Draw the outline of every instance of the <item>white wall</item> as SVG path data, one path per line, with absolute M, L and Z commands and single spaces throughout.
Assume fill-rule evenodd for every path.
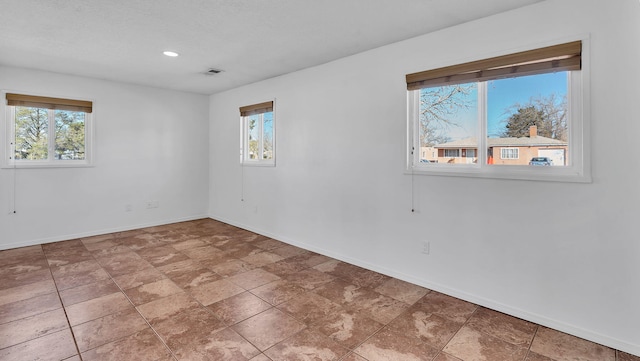
M 211 96 L 210 103 L 210 204 L 211 216 L 264 234 L 620 349 L 640 356 L 640 244 L 636 227 L 640 214 L 639 165 L 636 154 L 640 127 L 637 105 L 640 100 L 640 5 L 637 0 L 550 0 L 529 7 L 440 31 L 319 66 Z M 417 213 L 412 214 L 412 177 L 404 174 L 406 119 L 406 98 L 404 74 L 471 60 L 584 34 L 590 35 L 591 55 L 591 159 L 593 182 L 588 184 L 421 176 L 413 177 Z M 277 167 L 244 169 L 244 178 L 239 163 L 239 106 L 272 99 L 277 99 Z M 431 241 L 431 255 L 420 254 L 422 240 Z
M 25 169 L 0 169 L 0 249 L 60 240 L 208 216 L 208 96 L 109 82 L 105 81 L 9 67 L 0 67 L 0 89 L 6 91 L 94 100 L 94 166 L 89 168 Z M 159 201 L 159 208 L 146 209 L 145 201 Z M 4 104 L 0 109 L 0 117 L 6 117 Z M 125 212 L 125 204 L 132 204 L 132 211 Z M 10 214 L 14 197 L 16 214 Z M 0 139 L 0 146 L 5 147 L 5 139 Z

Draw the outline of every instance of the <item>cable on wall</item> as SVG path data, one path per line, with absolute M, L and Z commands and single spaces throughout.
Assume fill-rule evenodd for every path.
M 411 212 L 415 214 L 415 188 L 414 184 L 415 176 L 414 170 L 415 162 L 414 151 L 415 153 L 415 148 L 416 147 L 412 146 L 411 151 Z
M 240 164 L 241 170 L 241 196 L 240 198 L 241 202 L 244 202 L 244 182 L 245 184 L 244 169 L 245 167 L 242 160 Z
M 9 160 L 12 161 L 12 178 L 10 206 L 9 210 L 9 214 L 16 214 L 16 202 L 17 184 L 16 179 L 17 181 L 17 168 L 15 160 L 15 146 L 16 142 L 15 135 L 14 131 L 14 138 L 10 145 L 10 149 Z

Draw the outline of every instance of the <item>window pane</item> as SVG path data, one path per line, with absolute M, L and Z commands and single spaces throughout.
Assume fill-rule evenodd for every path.
M 427 163 L 468 164 L 477 162 L 477 157 L 471 157 L 463 156 L 461 150 L 468 148 L 477 149 L 478 129 L 478 89 L 475 83 L 420 89 L 419 126 L 420 162 Z
M 48 109 L 38 108 L 15 106 L 15 159 L 20 160 L 48 160 Z
M 66 160 L 85 160 L 85 113 L 61 110 L 55 110 L 56 139 L 55 150 L 55 159 Z
M 260 132 L 259 123 L 261 120 L 261 116 L 262 115 L 258 114 L 247 117 L 248 127 L 248 158 L 255 160 L 259 158 Z
M 263 148 L 264 146 L 263 153 L 263 159 L 273 159 L 273 112 L 268 112 L 263 114 Z
M 568 86 L 568 72 L 553 73 L 489 81 L 487 85 L 487 107 L 488 163 L 498 165 L 529 165 L 534 157 L 548 157 L 552 166 L 568 166 L 567 90 Z

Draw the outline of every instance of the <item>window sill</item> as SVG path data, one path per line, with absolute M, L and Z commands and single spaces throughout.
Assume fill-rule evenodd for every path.
M 36 162 L 27 164 L 25 163 L 3 164 L 0 168 L 3 169 L 34 169 L 57 168 L 91 168 L 95 166 L 91 163 L 83 162 L 81 163 L 77 162 L 43 163 L 34 163 Z
M 241 166 L 258 167 L 275 167 L 275 162 L 253 162 L 247 161 L 242 163 L 241 162 Z
M 482 167 L 475 165 L 458 165 L 457 166 L 432 164 L 434 165 L 410 168 L 405 171 L 405 175 L 434 176 L 463 177 L 493 179 L 540 181 L 578 183 L 592 183 L 591 176 L 579 171 L 573 167 L 536 167 L 532 170 L 530 166 L 488 166 Z

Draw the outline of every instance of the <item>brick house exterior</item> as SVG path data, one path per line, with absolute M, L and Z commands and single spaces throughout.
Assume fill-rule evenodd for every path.
M 563 166 L 568 164 L 568 143 L 560 140 L 544 137 L 537 135 L 537 127 L 531 126 L 529 136 L 523 137 L 487 138 L 487 163 L 499 165 L 528 165 L 530 160 L 534 157 L 549 157 L 553 162 L 553 166 Z M 473 137 L 436 145 L 432 147 L 421 147 L 421 158 L 431 162 L 461 164 L 471 164 L 477 162 L 478 152 L 477 138 Z

